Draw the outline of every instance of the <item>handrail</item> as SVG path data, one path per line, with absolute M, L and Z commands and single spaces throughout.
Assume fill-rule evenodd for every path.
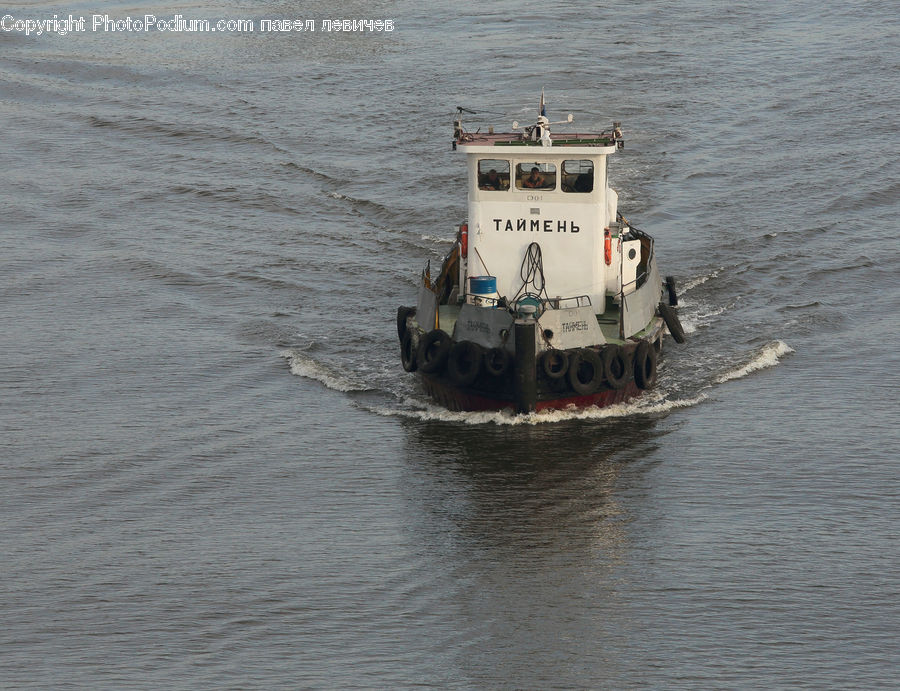
M 540 300 L 542 309 L 565 309 L 575 307 L 582 307 L 591 306 L 592 302 L 589 295 L 582 295 L 578 296 L 549 298 Z M 509 304 L 505 297 L 501 296 L 497 298 L 467 292 L 464 296 L 464 302 L 468 302 L 470 297 L 477 301 L 476 306 L 507 307 L 511 310 L 513 306 Z M 576 303 L 573 305 L 564 304 L 572 301 Z
M 572 307 L 570 306 L 563 306 L 563 304 L 571 301 L 575 301 L 574 307 L 580 307 L 591 306 L 592 303 L 589 295 L 579 295 L 581 296 L 563 297 L 551 298 L 542 302 L 553 309 L 564 309 Z

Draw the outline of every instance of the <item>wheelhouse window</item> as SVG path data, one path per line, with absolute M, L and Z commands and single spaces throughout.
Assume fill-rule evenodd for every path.
M 504 191 L 509 189 L 510 181 L 510 164 L 508 160 L 486 159 L 480 159 L 478 162 L 478 183 L 479 189 L 489 191 Z
M 555 189 L 556 185 L 556 168 L 555 164 L 534 162 L 536 163 L 518 163 L 516 169 L 516 185 L 517 189 Z
M 594 166 L 592 160 L 564 160 L 562 163 L 562 188 L 563 192 L 574 193 L 588 193 L 592 191 L 594 186 Z

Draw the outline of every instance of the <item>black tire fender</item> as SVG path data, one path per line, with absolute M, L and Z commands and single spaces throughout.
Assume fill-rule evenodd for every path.
M 451 380 L 459 386 L 469 386 L 476 380 L 481 371 L 484 357 L 484 348 L 471 341 L 461 341 L 453 344 L 449 352 L 447 367 L 447 373 Z
M 569 366 L 569 358 L 567 352 L 563 350 L 553 349 L 547 349 L 541 355 L 541 364 L 543 371 L 549 379 L 562 379 L 567 373 Z
M 673 276 L 667 276 L 665 279 L 665 283 L 668 294 L 669 305 L 673 307 L 677 307 L 678 303 L 678 299 L 676 289 L 675 280 Z
M 634 355 L 634 379 L 638 387 L 645 390 L 653 387 L 656 383 L 657 371 L 657 354 L 655 348 L 647 341 L 641 341 L 636 348 Z
M 451 339 L 447 333 L 439 329 L 433 329 L 421 339 L 417 354 L 418 367 L 424 373 L 435 373 L 441 370 L 446 363 L 451 346 Z
M 680 344 L 685 342 L 685 333 L 676 312 L 674 308 L 661 301 L 658 306 L 658 313 L 663 319 L 670 333 L 675 341 Z
M 569 359 L 568 376 L 568 382 L 575 392 L 582 395 L 588 395 L 597 391 L 602 383 L 603 375 L 603 364 L 598 353 L 590 348 L 582 348 L 574 352 Z
M 416 309 L 414 307 L 400 306 L 397 312 L 397 323 L 398 337 L 402 343 L 404 335 L 408 329 L 407 322 L 408 318 L 416 313 Z
M 622 389 L 626 384 L 629 378 L 629 372 L 627 355 L 622 347 L 613 343 L 604 347 L 602 357 L 603 372 L 607 383 L 613 389 Z
M 418 368 L 417 355 L 417 349 L 414 342 L 413 333 L 407 329 L 404 333 L 401 339 L 401 363 L 405 372 L 414 372 Z
M 497 377 L 502 376 L 509 368 L 511 361 L 511 355 L 506 349 L 495 347 L 485 351 L 484 356 L 484 362 L 485 370 L 491 375 Z

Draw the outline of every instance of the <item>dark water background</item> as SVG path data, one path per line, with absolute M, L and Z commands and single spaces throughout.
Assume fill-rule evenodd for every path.
M 256 3 L 106 5 L 109 15 L 205 18 L 393 18 L 389 34 L 103 34 L 31 37 L 0 32 L 0 434 L 0 686 L 54 688 L 895 688 L 900 659 L 898 430 L 900 49 L 895 1 L 553 3 L 499 1 L 462 7 L 448 3 Z M 439 261 L 465 212 L 463 159 L 450 151 L 451 117 L 456 105 L 500 113 L 468 121 L 501 126 L 532 116 L 544 86 L 552 120 L 572 111 L 581 130 L 623 121 L 628 144 L 610 165 L 624 215 L 656 237 L 662 270 L 679 278 L 688 344 L 667 343 L 659 391 L 640 403 L 607 411 L 524 419 L 446 413 L 429 405 L 398 363 L 395 306 L 414 302 L 415 278 L 427 259 Z M 7 10 L 15 17 L 90 16 L 94 6 L 35 3 Z

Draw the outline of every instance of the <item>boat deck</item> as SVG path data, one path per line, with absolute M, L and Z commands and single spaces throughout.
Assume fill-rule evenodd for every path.
M 619 326 L 620 316 L 619 305 L 608 297 L 605 312 L 597 316 L 597 320 L 605 339 L 609 343 L 622 345 L 625 341 L 620 336 Z M 438 327 L 447 333 L 452 334 L 462 306 L 455 304 L 438 305 Z
M 620 323 L 620 309 L 618 304 L 608 297 L 606 303 L 605 309 L 603 314 L 597 316 L 597 320 L 601 330 L 605 338 L 608 343 L 620 344 L 625 343 L 620 337 L 619 321 Z

